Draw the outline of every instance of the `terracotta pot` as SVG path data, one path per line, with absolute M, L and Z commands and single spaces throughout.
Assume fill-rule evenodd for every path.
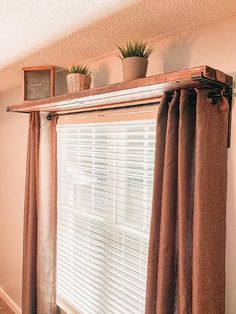
M 67 74 L 67 79 L 68 93 L 73 93 L 89 89 L 91 84 L 91 76 L 78 73 Z
M 123 70 L 123 77 L 124 81 L 128 81 L 137 79 L 141 78 L 146 77 L 147 68 L 148 64 L 148 60 L 146 58 L 140 57 L 129 57 L 122 60 Z

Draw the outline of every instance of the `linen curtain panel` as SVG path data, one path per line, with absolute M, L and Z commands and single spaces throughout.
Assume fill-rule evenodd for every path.
M 50 314 L 56 312 L 56 276 L 55 272 L 56 266 L 56 167 L 56 120 L 47 121 L 47 114 L 40 114 L 36 112 L 30 113 L 28 140 L 27 163 L 24 216 L 24 232 L 23 255 L 23 274 L 22 297 L 22 314 Z
M 225 220 L 226 204 L 227 143 L 228 117 L 229 106 L 227 100 L 223 97 L 214 105 L 209 103 L 206 90 L 199 90 L 195 93 L 183 90 L 175 93 L 171 101 L 168 94 L 164 95 L 161 101 L 157 119 L 157 131 L 153 197 L 147 283 L 146 308 L 146 314 L 191 314 L 222 314 L 225 310 L 225 244 L 226 224 Z

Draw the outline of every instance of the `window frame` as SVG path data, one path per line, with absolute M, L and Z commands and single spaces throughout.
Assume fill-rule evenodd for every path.
M 65 115 L 59 116 L 58 121 L 58 125 L 77 124 L 105 123 L 114 122 L 128 121 L 147 120 L 156 120 L 158 108 L 159 103 L 152 103 L 154 104 L 141 105 L 122 108 L 110 108 L 103 110 L 75 113 L 69 115 Z M 61 295 L 59 299 L 57 295 L 57 303 L 58 313 L 67 314 L 61 307 L 72 313 L 74 309 L 72 305 L 70 305 L 68 301 L 63 299 Z

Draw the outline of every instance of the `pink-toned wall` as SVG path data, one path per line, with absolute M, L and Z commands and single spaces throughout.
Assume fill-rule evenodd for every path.
M 0 286 L 20 307 L 21 289 L 22 238 L 24 184 L 27 128 L 27 116 L 19 114 L 10 114 L 5 112 L 5 106 L 20 100 L 20 88 L 0 94 L 0 145 L 1 149 L 0 158 L 0 280 Z M 155 47 L 155 52 L 150 59 L 148 75 L 206 64 L 219 69 L 231 75 L 236 79 L 236 60 L 235 56 L 236 46 L 236 17 L 216 23 L 193 32 L 183 33 L 157 42 L 151 41 Z M 236 195 L 236 109 L 233 107 L 232 134 L 231 148 L 229 149 L 228 172 L 227 222 L 226 283 L 226 314 L 236 314 Z M 102 57 L 91 63 L 91 67 L 97 74 L 94 78 L 94 86 L 101 86 L 122 80 L 121 62 L 114 54 L 109 57 Z M 64 85 L 61 78 L 59 92 Z
M 0 100 L 1 103 L 0 108 L 0 288 L 4 291 L 20 306 L 21 284 L 22 239 L 23 215 L 24 187 L 26 157 L 27 131 L 27 125 L 28 117 L 24 115 L 19 115 L 15 114 L 11 115 L 6 112 L 5 105 L 13 101 L 19 101 L 19 96 L 21 89 L 18 88 L 1 95 Z

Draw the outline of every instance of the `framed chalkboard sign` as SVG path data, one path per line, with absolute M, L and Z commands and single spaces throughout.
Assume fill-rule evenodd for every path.
M 29 101 L 43 99 L 54 96 L 55 84 L 55 71 L 53 66 L 41 66 L 39 67 L 30 67 L 24 68 L 22 69 L 23 73 L 23 95 L 24 101 Z

